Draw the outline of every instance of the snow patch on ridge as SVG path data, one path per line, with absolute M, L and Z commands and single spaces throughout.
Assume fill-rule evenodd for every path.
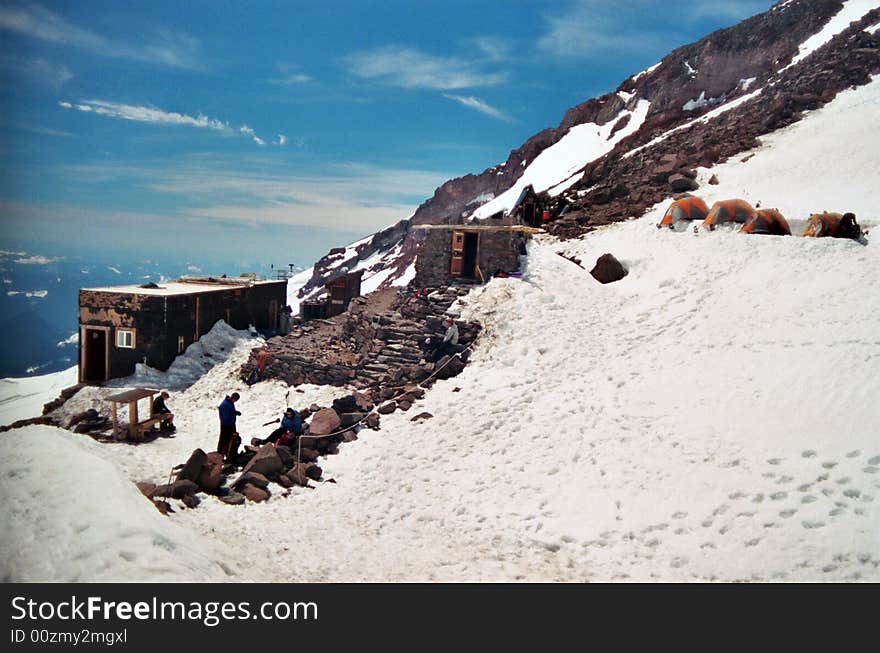
M 650 107 L 650 102 L 640 99 L 633 110 L 623 109 L 616 118 L 602 125 L 591 123 L 585 123 L 574 126 L 558 142 L 542 151 L 526 169 L 514 185 L 493 200 L 479 207 L 472 216 L 480 220 L 502 210 L 509 210 L 523 189 L 531 184 L 538 193 L 561 183 L 568 179 L 581 168 L 611 151 L 618 142 L 637 131 L 644 121 Z M 621 118 L 626 116 L 631 117 L 627 125 L 609 137 L 613 128 Z

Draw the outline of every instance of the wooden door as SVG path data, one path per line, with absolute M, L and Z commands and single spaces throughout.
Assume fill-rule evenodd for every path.
M 463 231 L 453 231 L 452 238 L 452 248 L 451 246 L 452 255 L 450 273 L 453 276 L 461 276 L 462 272 L 464 255 L 465 241 L 465 235 Z

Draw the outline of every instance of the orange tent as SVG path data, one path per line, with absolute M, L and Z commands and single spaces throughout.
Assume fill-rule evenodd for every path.
M 716 226 L 730 222 L 741 223 L 745 223 L 753 217 L 755 213 L 755 209 L 745 201 L 740 199 L 718 201 L 714 203 L 708 215 L 701 225 L 710 230 L 714 230 Z
M 857 223 L 854 213 L 845 214 L 824 212 L 811 215 L 808 221 L 808 225 L 804 233 L 804 237 L 829 237 L 858 239 L 862 236 L 861 228 Z
M 657 224 L 657 228 L 667 227 L 673 229 L 674 225 L 683 221 L 704 220 L 708 214 L 709 210 L 707 206 L 703 200 L 697 197 L 689 196 L 672 202 L 665 213 L 661 221 Z
M 791 231 L 787 221 L 777 209 L 759 209 L 751 219 L 746 222 L 739 233 L 777 235 L 791 235 Z

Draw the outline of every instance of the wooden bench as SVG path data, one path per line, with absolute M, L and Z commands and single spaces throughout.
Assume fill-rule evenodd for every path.
M 164 416 L 156 416 L 140 421 L 131 428 L 131 437 L 133 441 L 139 442 L 143 441 L 146 433 L 152 429 L 154 425 L 161 422 L 164 418 Z

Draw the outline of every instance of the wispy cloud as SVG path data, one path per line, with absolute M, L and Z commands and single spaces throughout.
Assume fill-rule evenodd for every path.
M 692 19 L 696 19 L 710 17 L 738 21 L 767 10 L 773 3 L 769 0 L 697 0 L 693 5 L 690 15 Z
M 279 72 L 279 77 L 268 79 L 266 81 L 272 84 L 286 86 L 299 85 L 314 81 L 311 76 L 301 72 L 300 67 L 295 64 L 283 63 L 276 66 Z
M 667 52 L 678 43 L 670 42 L 670 35 L 667 27 L 646 22 L 643 17 L 654 12 L 663 12 L 668 3 L 657 0 L 633 0 L 624 4 L 607 3 L 603 0 L 573 0 L 565 9 L 543 16 L 546 23 L 544 32 L 537 42 L 538 50 L 563 58 L 576 58 L 601 52 L 622 53 L 650 50 Z M 771 0 L 693 0 L 689 4 L 684 20 L 691 22 L 705 18 L 718 18 L 736 21 L 767 9 L 772 4 Z
M 28 265 L 47 265 L 58 261 L 60 258 L 51 258 L 40 255 L 31 255 L 31 256 L 20 258 L 15 260 L 14 263 Z
M 498 86 L 507 80 L 508 76 L 505 72 L 489 72 L 482 70 L 479 63 L 452 57 L 437 57 L 409 47 L 388 47 L 354 53 L 343 59 L 350 72 L 361 78 L 404 88 L 420 88 L 447 91 L 469 88 Z
M 264 155 L 233 159 L 206 155 L 188 157 L 174 164 L 165 163 L 146 166 L 89 165 L 63 168 L 73 183 L 115 185 L 121 180 L 147 190 L 168 196 L 170 202 L 179 207 L 175 212 L 180 220 L 198 220 L 204 223 L 231 223 L 237 225 L 296 225 L 370 233 L 409 216 L 434 189 L 452 176 L 448 171 L 439 172 L 350 163 L 325 166 L 297 174 Z M 25 217 L 24 207 L 11 207 L 9 213 Z M 79 215 L 66 209 L 61 215 Z M 0 215 L 5 208 L 0 201 Z
M 149 106 L 124 104 L 99 100 L 87 100 L 74 103 L 59 100 L 58 105 L 63 108 L 118 119 L 161 125 L 186 126 L 231 134 L 236 133 L 244 135 L 260 146 L 266 145 L 266 141 L 257 135 L 254 129 L 245 124 L 237 128 L 232 127 L 228 122 L 223 121 L 203 115 L 193 116 L 184 113 L 172 112 Z
M 9 55 L 0 56 L 0 67 L 14 73 L 27 76 L 38 83 L 58 89 L 75 76 L 66 65 L 53 63 L 41 58 L 33 59 Z
M 444 97 L 457 102 L 467 107 L 475 110 L 496 119 L 506 122 L 513 122 L 513 119 L 507 114 L 500 110 L 495 108 L 483 101 L 473 96 L 462 96 L 450 94 L 444 94 Z
M 121 58 L 177 68 L 198 69 L 203 67 L 198 58 L 199 44 L 196 39 L 185 33 L 167 29 L 158 29 L 148 43 L 129 43 L 106 37 L 90 29 L 73 24 L 60 15 L 36 3 L 20 2 L 0 7 L 0 29 L 15 32 L 34 39 L 66 45 L 107 57 Z
M 496 63 L 510 60 L 510 53 L 511 47 L 507 40 L 494 36 L 480 36 L 473 39 L 473 43 L 476 47 L 485 57 L 488 61 Z

